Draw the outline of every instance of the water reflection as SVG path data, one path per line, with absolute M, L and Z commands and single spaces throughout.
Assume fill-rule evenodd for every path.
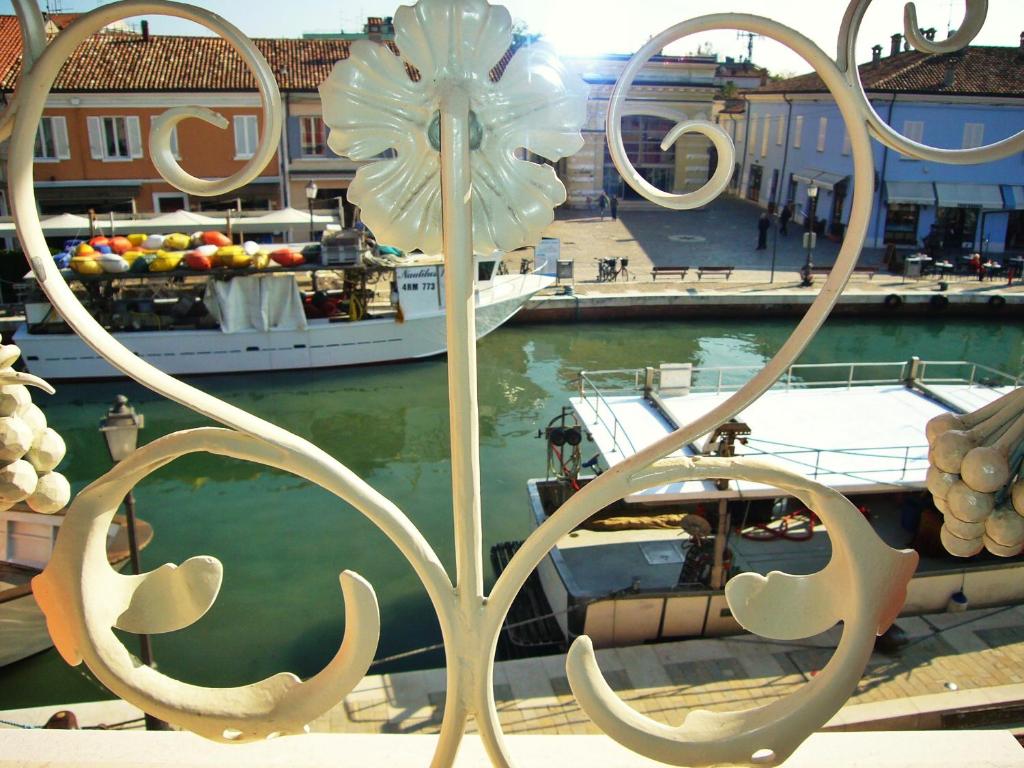
M 225 585 L 210 614 L 188 630 L 154 638 L 155 651 L 162 671 L 202 685 L 235 685 L 287 669 L 306 676 L 320 669 L 334 653 L 343 631 L 343 606 L 336 575 L 347 567 L 371 581 L 380 599 L 383 625 L 379 657 L 431 644 L 440 640 L 435 616 L 413 570 L 375 527 L 338 499 L 289 474 L 239 461 L 199 454 L 182 459 L 158 471 L 138 489 L 139 513 L 154 524 L 157 536 L 143 557 L 145 568 L 209 553 L 225 562 Z M 535 434 L 565 402 L 581 369 L 637 368 L 669 361 L 708 366 L 761 364 L 776 351 L 794 327 L 792 321 L 769 321 L 753 324 L 677 321 L 506 327 L 479 343 L 484 545 L 527 535 L 525 480 L 544 471 L 544 451 Z M 358 473 L 407 513 L 452 571 L 446 368 L 443 358 L 416 363 L 357 369 L 195 379 L 198 387 L 312 440 Z M 1024 359 L 1024 332 L 1009 324 L 953 321 L 901 323 L 855 320 L 828 323 L 800 362 L 905 360 L 911 356 L 970 359 L 1016 372 Z M 128 383 L 63 385 L 53 398 L 36 398 L 70 447 L 63 467 L 76 491 L 110 467 L 97 425 L 116 392 L 124 392 L 146 417 L 145 442 L 177 429 L 204 425 L 204 418 Z M 51 652 L 0 670 L 0 708 L 99 698 L 105 695 Z M 383 669 L 440 664 L 441 654 L 433 652 Z

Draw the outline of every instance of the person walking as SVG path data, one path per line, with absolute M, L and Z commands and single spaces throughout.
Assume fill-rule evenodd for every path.
M 613 195 L 610 199 L 610 213 L 613 220 L 617 220 L 617 216 L 618 206 L 619 202 L 617 196 Z
M 780 233 L 784 236 L 788 234 L 788 224 L 792 216 L 792 203 L 784 205 L 779 217 L 780 223 Z
M 600 213 L 601 218 L 603 221 L 605 214 L 606 208 L 608 207 L 609 199 L 606 193 L 602 192 L 599 198 L 598 202 Z
M 767 236 L 770 226 L 770 219 L 767 212 L 763 212 L 758 221 L 758 239 L 757 250 L 765 250 L 767 247 Z

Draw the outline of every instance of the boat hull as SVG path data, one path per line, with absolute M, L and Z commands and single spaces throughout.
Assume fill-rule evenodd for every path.
M 10 664 L 47 649 L 53 645 L 47 630 L 45 618 L 38 606 L 31 592 L 0 603 L 0 637 L 4 640 L 0 644 L 0 666 Z
M 442 354 L 447 350 L 445 312 L 439 312 L 404 318 L 403 323 L 393 316 L 351 322 L 311 321 L 305 330 L 227 333 L 216 330 L 118 332 L 111 335 L 140 358 L 171 375 L 200 375 L 355 366 L 424 358 Z M 13 336 L 31 373 L 52 381 L 118 378 L 122 375 L 74 334 L 33 334 L 22 324 Z M 494 285 L 477 293 L 477 338 L 482 338 L 508 320 L 533 294 L 551 284 L 553 279 L 536 275 L 519 275 L 495 279 Z
M 648 578 L 633 564 L 622 571 L 618 589 L 595 589 L 582 563 L 600 563 L 601 572 L 613 572 L 626 562 L 621 548 L 638 546 L 652 540 L 679 546 L 680 531 L 638 531 L 598 534 L 590 541 L 606 536 L 608 543 L 579 546 L 581 535 L 565 541 L 567 548 L 555 547 L 536 568 L 545 597 L 569 644 L 577 636 L 586 634 L 597 648 L 609 648 L 655 641 L 731 635 L 745 632 L 732 615 L 723 590 L 696 585 L 681 585 L 676 588 L 649 588 L 636 577 Z M 935 550 L 922 555 L 922 564 L 910 583 L 901 616 L 938 613 L 949 609 L 953 594 L 966 595 L 971 608 L 1002 606 L 1024 600 L 1024 558 L 960 561 Z M 810 569 L 798 566 L 799 573 L 817 569 L 827 562 L 831 548 L 825 530 L 815 532 L 816 544 L 748 542 L 746 557 L 740 541 L 731 543 L 734 558 L 752 570 L 750 552 L 760 547 L 773 548 L 765 551 L 763 570 L 773 570 L 783 547 L 818 547 L 821 551 L 808 562 L 819 561 Z M 543 492 L 557 481 L 529 480 L 528 487 L 531 521 L 536 528 L 553 512 L 560 494 Z M 878 533 L 885 539 L 893 537 L 893 516 L 879 509 L 874 522 Z M 651 569 L 671 569 L 673 565 L 651 565 Z M 858 501 L 871 504 L 870 496 Z M 782 558 L 791 565 L 799 561 Z M 956 608 L 965 607 L 961 599 Z

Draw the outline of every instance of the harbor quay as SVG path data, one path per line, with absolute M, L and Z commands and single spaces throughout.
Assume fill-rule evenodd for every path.
M 566 210 L 545 230 L 545 236 L 559 240 L 559 260 L 572 263 L 573 276 L 534 298 L 513 318 L 513 322 L 549 322 L 668 317 L 745 317 L 801 315 L 817 296 L 840 250 L 841 243 L 819 236 L 811 253 L 813 285 L 803 287 L 801 271 L 808 261 L 801 227 L 791 221 L 783 235 L 777 218 L 772 218 L 765 249 L 757 249 L 759 216 L 764 210 L 746 200 L 725 196 L 697 211 L 669 211 L 644 203 L 622 203 L 615 218 L 597 211 Z M 955 268 L 927 268 L 922 276 L 906 263 L 913 250 L 901 250 L 889 265 L 882 250 L 865 247 L 832 315 L 937 316 L 943 314 L 1016 317 L 1024 312 L 1024 286 L 1016 275 L 1010 278 L 1014 254 L 1000 254 L 992 260 L 1000 266 L 980 280 L 962 264 L 970 254 L 949 254 L 935 258 Z M 520 269 L 522 259 L 532 259 L 532 253 L 514 252 L 505 257 L 509 272 Z M 601 272 L 601 260 L 615 260 L 614 280 Z

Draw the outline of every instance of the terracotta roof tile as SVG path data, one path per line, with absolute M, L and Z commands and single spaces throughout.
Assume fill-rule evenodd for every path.
M 956 53 L 930 55 L 915 51 L 904 52 L 859 66 L 860 75 L 866 91 L 900 92 L 905 93 L 1024 97 L 1024 56 L 1019 48 L 972 46 Z M 788 79 L 769 83 L 759 89 L 747 91 L 751 94 L 776 93 L 822 93 L 827 91 L 821 78 L 814 72 Z
M 255 81 L 240 57 L 224 39 L 214 37 L 150 35 L 147 42 L 139 34 L 120 31 L 98 34 L 80 46 L 59 73 L 52 90 L 56 92 L 249 91 L 257 89 Z M 253 42 L 269 62 L 283 91 L 315 91 L 328 76 L 334 64 L 349 56 L 350 41 L 341 39 L 256 38 Z M 15 16 L 0 16 L 0 89 L 13 90 L 21 73 L 21 42 Z M 498 80 L 515 52 L 511 48 L 491 71 L 492 79 Z M 394 42 L 385 40 L 384 45 L 397 55 L 401 55 Z M 419 80 L 420 74 L 407 63 L 407 70 L 413 80 Z

